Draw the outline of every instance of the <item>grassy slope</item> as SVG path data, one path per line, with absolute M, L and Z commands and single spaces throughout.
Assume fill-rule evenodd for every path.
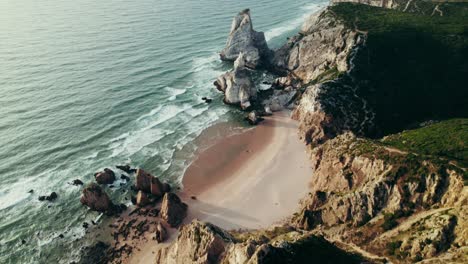
M 404 131 L 400 133 L 388 136 L 383 141 L 384 144 L 395 147 L 402 150 L 413 152 L 425 155 L 439 156 L 454 160 L 464 167 L 468 167 L 468 119 L 452 119 L 446 121 L 433 124 L 419 129 Z
M 465 86 L 468 82 L 468 23 L 468 4 L 445 4 L 443 17 L 404 12 L 348 3 L 344 3 L 331 7 L 332 11 L 351 28 L 356 28 L 362 31 L 368 31 L 367 45 L 360 50 L 355 60 L 356 66 L 355 76 L 358 82 L 360 96 L 365 97 L 376 113 L 376 123 L 379 128 L 375 136 L 380 136 L 398 132 L 417 122 L 435 118 L 440 119 L 459 117 L 468 117 L 468 90 Z

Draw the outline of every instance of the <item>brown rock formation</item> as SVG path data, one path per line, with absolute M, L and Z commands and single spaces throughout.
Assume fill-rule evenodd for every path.
M 80 202 L 84 205 L 88 206 L 91 210 L 102 212 L 106 212 L 110 210 L 113 206 L 113 205 L 108 196 L 102 189 L 100 186 L 94 183 L 92 183 L 83 189 L 81 199 L 80 197 Z
M 155 236 L 155 240 L 159 243 L 163 242 L 167 239 L 168 235 L 166 230 L 164 226 L 160 223 L 159 222 L 156 228 Z
M 176 194 L 172 193 L 166 193 L 163 199 L 161 208 L 160 215 L 171 227 L 177 227 L 183 220 L 187 214 L 187 205 L 181 201 L 181 200 Z
M 112 184 L 115 180 L 115 173 L 111 170 L 107 168 L 105 168 L 104 171 L 99 172 L 95 174 L 95 179 L 98 184 Z

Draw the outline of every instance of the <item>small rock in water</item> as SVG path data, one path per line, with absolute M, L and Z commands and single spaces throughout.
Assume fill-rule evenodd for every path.
M 74 179 L 76 180 L 73 180 L 72 184 L 76 186 L 79 185 L 83 185 L 84 183 L 80 180 L 78 179 Z
M 65 235 L 61 234 L 57 237 L 62 238 L 64 238 L 64 236 Z
M 82 226 L 82 227 L 86 229 L 87 227 L 88 229 L 89 225 L 87 222 L 84 222 Z
M 104 171 L 99 172 L 94 175 L 95 177 L 96 182 L 100 184 L 112 184 L 115 180 L 115 173 L 111 170 L 107 168 L 105 168 Z
M 57 199 L 58 196 L 56 192 L 52 192 L 49 196 L 39 196 L 38 200 L 41 201 L 45 201 L 45 200 L 49 201 L 53 201 L 53 200 Z
M 20 242 L 23 244 L 26 244 L 26 241 L 24 239 Z
M 135 173 L 136 171 L 136 169 L 132 169 L 128 164 L 126 165 L 117 165 L 116 168 L 123 171 L 127 173 Z
M 122 173 L 120 178 L 123 180 L 130 181 L 130 177 L 126 175 L 123 174 Z
M 204 103 L 211 103 L 213 100 L 211 98 L 203 97 L 202 96 L 202 100 L 206 102 Z
M 27 192 L 29 193 L 33 193 L 35 191 L 32 189 Z

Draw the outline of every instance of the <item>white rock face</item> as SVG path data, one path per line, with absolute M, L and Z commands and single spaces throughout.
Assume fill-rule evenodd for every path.
M 253 30 L 250 14 L 250 9 L 243 10 L 233 20 L 230 33 L 225 48 L 220 53 L 221 60 L 234 61 L 239 57 L 240 53 L 243 53 L 248 67 L 255 68 L 267 59 L 268 55 L 270 52 L 263 32 L 257 32 Z
M 224 102 L 228 104 L 240 104 L 242 109 L 246 109 L 252 105 L 250 101 L 256 99 L 257 91 L 255 86 L 251 78 L 249 70 L 246 67 L 246 58 L 243 53 L 240 53 L 237 59 L 234 64 L 234 69 L 218 77 L 218 78 L 214 83 L 218 90 L 223 92 L 225 95 Z

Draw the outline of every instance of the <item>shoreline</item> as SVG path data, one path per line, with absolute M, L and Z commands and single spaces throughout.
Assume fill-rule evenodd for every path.
M 195 153 L 195 158 L 186 170 L 183 177 L 181 191 L 177 193 L 184 202 L 188 204 L 188 213 L 182 225 L 189 224 L 195 219 L 211 223 L 228 230 L 248 230 L 262 228 L 267 228 L 275 224 L 279 224 L 292 215 L 299 207 L 300 200 L 304 198 L 309 190 L 309 184 L 312 177 L 312 169 L 309 164 L 305 146 L 299 139 L 297 135 L 297 122 L 291 119 L 289 111 L 284 111 L 265 118 L 263 122 L 252 128 L 240 131 L 222 130 L 226 127 L 215 125 L 207 129 L 202 133 L 224 135 L 208 146 Z M 147 235 L 144 240 L 136 243 L 138 249 L 132 252 L 126 263 L 151 263 L 157 250 L 170 245 L 177 237 L 178 229 L 174 228 L 167 228 L 170 235 L 167 241 L 158 244 L 151 242 L 151 234 Z M 294 180 L 290 179 L 293 174 Z

